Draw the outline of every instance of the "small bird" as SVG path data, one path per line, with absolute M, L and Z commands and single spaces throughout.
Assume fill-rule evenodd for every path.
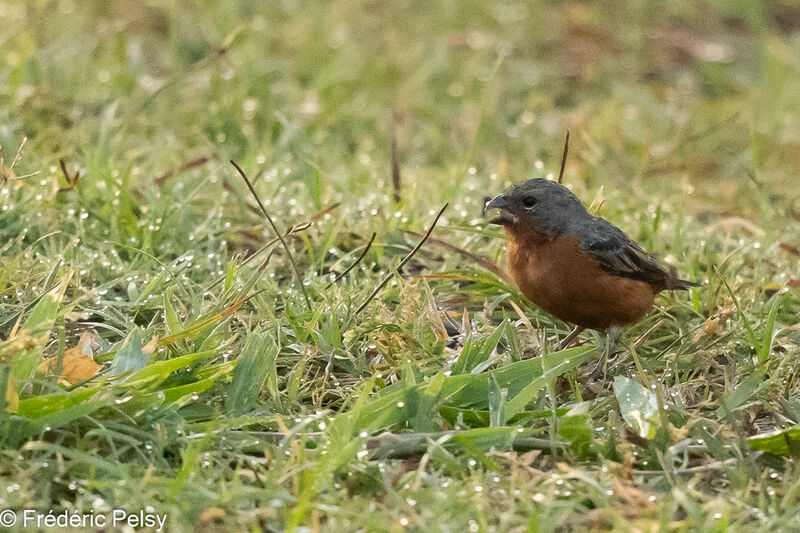
M 523 294 L 541 309 L 576 327 L 560 345 L 564 348 L 585 328 L 609 332 L 608 352 L 613 350 L 612 346 L 619 327 L 638 322 L 652 308 L 655 295 L 663 290 L 686 289 L 698 284 L 677 278 L 675 267 L 666 267 L 632 240 L 621 230 L 606 220 L 590 214 L 578 198 L 563 185 L 543 179 L 532 179 L 526 182 L 512 186 L 486 204 L 485 209 L 500 209 L 502 213 L 488 222 L 503 226 L 510 237 L 507 255 L 508 268 L 513 279 Z M 604 358 L 592 374 L 596 375 L 604 362 Z

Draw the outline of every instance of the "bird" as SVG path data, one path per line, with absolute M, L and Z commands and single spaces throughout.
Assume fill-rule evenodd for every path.
M 565 186 L 550 180 L 538 178 L 511 186 L 485 204 L 484 211 L 496 209 L 501 213 L 488 221 L 504 228 L 510 239 L 507 251 L 507 264 L 511 277 L 522 293 L 537 306 L 557 318 L 575 327 L 560 345 L 564 349 L 585 329 L 605 331 L 608 339 L 605 353 L 591 376 L 596 377 L 613 351 L 620 328 L 638 322 L 653 308 L 655 295 L 664 290 L 684 290 L 699 284 L 678 278 L 674 267 L 666 266 L 631 239 L 620 229 L 605 219 L 590 214 L 580 200 Z

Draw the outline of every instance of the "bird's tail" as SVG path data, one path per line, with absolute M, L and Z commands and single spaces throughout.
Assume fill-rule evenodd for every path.
M 677 272 L 675 267 L 670 267 L 670 276 L 669 283 L 667 287 L 668 290 L 687 290 L 691 287 L 699 287 L 701 284 L 690 281 L 677 278 Z
M 687 290 L 691 287 L 699 287 L 702 285 L 701 284 L 687 280 L 677 279 L 677 289 Z

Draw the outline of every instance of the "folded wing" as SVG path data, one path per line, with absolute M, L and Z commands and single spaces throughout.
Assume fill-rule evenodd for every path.
M 594 257 L 598 262 L 603 270 L 611 274 L 630 278 L 646 282 L 653 286 L 655 291 L 677 289 L 684 289 L 695 284 L 678 279 L 674 268 L 667 267 L 656 258 L 646 252 L 636 243 L 629 238 L 618 228 L 604 219 L 594 218 L 588 225 L 582 239 L 581 244 L 582 249 Z

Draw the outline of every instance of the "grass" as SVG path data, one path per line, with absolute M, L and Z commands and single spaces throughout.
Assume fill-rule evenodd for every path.
M 3 160 L 0 188 L 0 508 L 111 513 L 113 509 L 166 513 L 170 530 L 327 531 L 707 531 L 798 530 L 800 407 L 798 351 L 800 196 L 796 187 L 800 136 L 800 12 L 791 2 L 416 2 L 408 6 L 361 1 L 257 3 L 84 3 L 0 1 L 0 143 Z M 530 305 L 493 265 L 502 265 L 505 237 L 481 218 L 482 198 L 529 177 L 558 175 L 565 129 L 573 132 L 564 180 L 583 201 L 703 287 L 660 297 L 648 318 L 625 331 L 605 383 L 586 379 L 598 354 L 594 336 L 582 334 L 583 347 L 556 351 L 569 327 Z M 230 160 L 244 169 L 287 246 L 282 245 Z M 395 138 L 401 179 L 399 201 L 394 199 L 391 153 Z M 426 243 L 410 254 L 445 203 L 450 203 Z

